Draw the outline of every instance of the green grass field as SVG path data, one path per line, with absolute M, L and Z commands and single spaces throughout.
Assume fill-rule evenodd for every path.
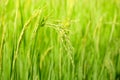
M 0 0 L 0 80 L 120 80 L 120 0 Z

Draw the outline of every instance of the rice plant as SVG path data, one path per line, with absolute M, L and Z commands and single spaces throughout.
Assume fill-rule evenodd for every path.
M 0 80 L 120 80 L 120 0 L 96 0 L 90 1 L 92 0 L 0 0 Z

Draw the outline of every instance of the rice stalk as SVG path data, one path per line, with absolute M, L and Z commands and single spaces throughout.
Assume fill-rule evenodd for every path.
M 17 56 L 18 58 L 18 53 L 21 42 L 24 34 L 27 28 L 33 19 L 37 17 L 39 13 L 40 12 L 36 11 L 35 12 L 27 21 L 23 27 L 23 28 L 18 39 L 16 50 L 14 56 L 13 60 L 12 69 L 13 70 L 14 70 L 16 62 Z M 11 78 L 12 80 L 13 76 L 13 74 Z M 13 72 L 15 71 L 11 71 Z
M 2 6 L 3 11 L 1 12 L 0 19 L 2 31 L 2 34 L 1 39 L 2 37 L 0 47 L 0 79 L 4 78 L 1 76 L 3 76 L 2 72 L 3 74 L 3 59 L 4 55 L 3 57 L 4 53 L 3 51 L 4 49 L 5 42 L 6 30 L 7 28 L 5 27 L 7 27 L 5 23 L 6 19 L 5 15 L 6 17 L 5 12 L 6 14 L 6 7 L 8 4 L 8 0 L 6 2 L 2 1 L 4 2 L 1 1 L 1 5 L 3 2 L 3 8 Z
M 2 79 L 3 66 L 3 58 L 4 52 L 3 52 L 5 41 L 6 28 L 7 27 L 2 25 L 3 27 L 2 38 L 0 48 L 0 73 L 1 71 L 0 76 Z
M 40 62 L 40 69 L 42 70 L 43 63 L 45 59 L 45 58 L 52 49 L 54 47 L 50 47 L 41 55 Z
M 111 32 L 109 39 L 109 42 L 111 42 L 113 35 L 114 30 L 116 25 L 117 15 L 115 12 L 114 17 L 112 25 Z
M 50 23 L 46 23 L 46 25 L 49 25 L 47 26 L 56 30 L 59 36 L 59 45 L 60 49 L 59 56 L 59 79 L 61 80 L 62 74 L 61 70 L 62 72 L 62 63 L 61 65 L 62 61 L 62 55 L 63 51 L 66 51 L 69 59 L 70 59 L 72 65 L 73 71 L 72 70 L 73 80 L 74 78 L 74 71 L 75 67 L 73 58 L 72 57 L 73 52 L 74 48 L 73 48 L 71 43 L 69 37 L 68 38 L 69 29 L 68 29 L 70 25 L 70 21 L 68 20 L 66 20 L 66 21 L 58 23 L 59 24 L 56 24 L 52 23 L 54 24 Z
M 107 57 L 106 57 L 104 65 L 105 67 L 108 71 L 110 80 L 114 80 L 115 78 L 115 70 L 112 60 Z
M 93 35 L 93 38 L 95 41 L 96 52 L 99 53 L 99 46 L 100 42 L 99 44 L 100 40 L 100 33 L 102 22 L 104 18 L 105 15 L 104 15 L 100 17 L 99 20 L 96 25 L 95 28 Z M 97 57 L 98 57 L 98 56 L 97 55 Z
M 63 25 L 63 23 L 59 24 L 55 25 L 57 24 L 53 24 L 47 23 L 47 25 L 52 26 L 49 28 L 52 28 L 56 30 L 60 36 L 59 39 L 60 37 L 60 44 L 61 42 L 63 46 L 66 51 L 70 51 L 68 52 L 67 52 L 73 66 L 74 66 L 74 62 L 71 55 L 73 52 L 73 48 L 69 38 L 67 34 L 69 33 L 69 32 L 68 28 L 67 30 L 68 26 L 70 26 L 70 23 L 68 22 L 64 23 Z

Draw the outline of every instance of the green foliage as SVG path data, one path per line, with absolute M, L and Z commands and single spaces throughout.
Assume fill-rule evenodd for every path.
M 0 0 L 0 80 L 120 80 L 120 0 L 92 0 L 94 1 L 88 0 Z

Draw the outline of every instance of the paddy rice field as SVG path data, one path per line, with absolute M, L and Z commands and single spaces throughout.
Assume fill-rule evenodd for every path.
M 120 80 L 120 0 L 0 0 L 0 80 Z

